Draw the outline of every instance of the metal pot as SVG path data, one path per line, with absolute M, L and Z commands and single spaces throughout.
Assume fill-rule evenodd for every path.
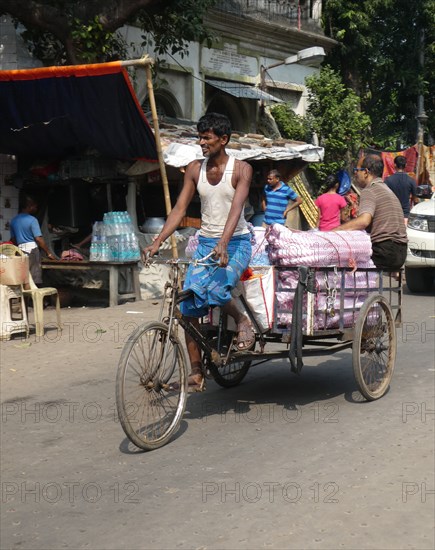
M 151 218 L 147 218 L 141 228 L 142 233 L 148 233 L 159 234 L 162 229 L 165 223 L 165 219 L 162 217 L 149 217 Z

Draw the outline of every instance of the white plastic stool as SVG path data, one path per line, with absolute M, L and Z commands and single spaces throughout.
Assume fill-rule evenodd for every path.
M 9 340 L 12 334 L 24 332 L 26 333 L 26 339 L 29 335 L 29 328 L 26 309 L 23 295 L 21 285 L 13 286 L 0 285 L 0 340 Z

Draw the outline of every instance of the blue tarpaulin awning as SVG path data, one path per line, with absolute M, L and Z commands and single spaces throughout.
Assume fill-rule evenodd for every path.
M 96 150 L 102 156 L 124 160 L 145 160 L 157 163 L 157 151 L 154 135 L 140 106 L 125 68 L 118 61 L 101 64 L 52 67 L 26 70 L 0 71 L 0 153 L 47 158 L 62 158 L 66 156 L 82 154 L 90 150 Z

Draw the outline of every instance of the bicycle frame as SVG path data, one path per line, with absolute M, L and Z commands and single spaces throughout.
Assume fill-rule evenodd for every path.
M 180 291 L 181 283 L 181 266 L 185 263 L 190 263 L 176 260 L 165 262 L 171 266 L 170 280 L 165 284 L 165 295 L 160 312 L 160 320 L 168 325 L 168 334 L 177 334 L 178 324 L 193 338 L 200 348 L 210 359 L 214 363 L 218 366 L 223 365 L 223 359 L 217 350 L 211 346 L 203 334 L 189 321 L 182 315 L 178 306 L 184 300 L 191 295 L 191 291 Z M 168 316 L 163 316 L 165 298 L 168 304 Z

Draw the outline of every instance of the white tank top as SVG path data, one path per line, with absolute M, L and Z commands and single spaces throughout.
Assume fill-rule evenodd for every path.
M 200 169 L 199 180 L 197 186 L 197 190 L 201 200 L 201 222 L 200 235 L 205 237 L 214 238 L 220 238 L 223 233 L 234 196 L 235 190 L 232 184 L 232 177 L 234 169 L 235 158 L 230 156 L 220 182 L 215 185 L 211 185 L 207 179 L 206 168 L 208 159 L 204 160 Z M 243 208 L 233 235 L 235 236 L 250 233 L 244 216 Z

